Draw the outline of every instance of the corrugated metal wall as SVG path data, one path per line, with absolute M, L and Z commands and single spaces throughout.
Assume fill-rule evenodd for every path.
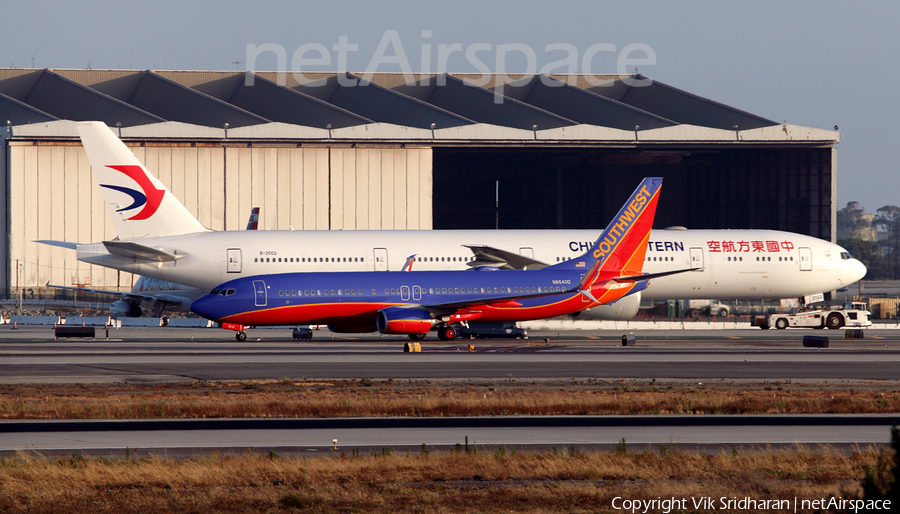
M 432 148 L 366 147 L 314 147 L 276 146 L 262 147 L 149 143 L 145 146 L 132 146 L 134 153 L 204 225 L 214 230 L 244 230 L 252 207 L 261 207 L 259 229 L 432 229 Z M 40 296 L 48 282 L 59 286 L 85 282 L 96 288 L 128 290 L 136 279 L 129 274 L 77 262 L 74 251 L 32 242 L 41 238 L 83 243 L 113 239 L 115 235 L 84 150 L 79 143 L 12 141 L 9 148 L 9 220 L 8 291 L 14 296 L 19 286 Z

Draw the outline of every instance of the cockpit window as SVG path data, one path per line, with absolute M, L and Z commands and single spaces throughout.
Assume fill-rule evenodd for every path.
M 230 288 L 228 289 L 214 289 L 210 291 L 210 294 L 217 295 L 226 296 L 230 296 L 234 294 L 235 294 L 235 289 Z
M 840 255 L 842 260 L 848 260 L 853 258 L 851 254 L 848 252 L 841 252 Z

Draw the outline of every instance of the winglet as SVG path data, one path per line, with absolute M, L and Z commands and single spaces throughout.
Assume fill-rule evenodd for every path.
M 64 241 L 50 240 L 35 240 L 34 242 L 38 243 L 70 249 L 77 250 L 77 243 L 68 242 Z
M 411 271 L 412 269 L 413 263 L 415 262 L 415 258 L 417 254 L 412 254 L 414 255 L 409 256 L 401 270 L 402 271 Z

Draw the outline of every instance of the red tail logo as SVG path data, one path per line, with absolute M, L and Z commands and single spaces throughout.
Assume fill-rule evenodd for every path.
M 126 219 L 131 220 L 145 220 L 152 216 L 158 209 L 165 194 L 164 190 L 156 189 L 141 167 L 134 165 L 112 165 L 108 168 L 114 169 L 123 173 L 134 181 L 140 186 L 144 193 L 142 194 L 136 190 L 105 185 L 103 187 L 111 188 L 123 192 L 132 196 L 136 200 L 131 205 L 119 210 L 127 210 L 136 208 L 143 205 L 143 209 L 135 215 Z

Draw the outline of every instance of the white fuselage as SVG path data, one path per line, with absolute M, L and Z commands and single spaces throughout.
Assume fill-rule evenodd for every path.
M 78 245 L 78 260 L 208 290 L 225 281 L 246 276 L 292 272 L 400 270 L 409 255 L 417 255 L 413 270 L 466 269 L 474 254 L 465 245 L 484 245 L 529 257 L 549 265 L 576 257 L 585 252 L 599 234 L 600 230 L 448 230 L 444 231 L 225 231 L 132 240 L 142 245 L 185 256 L 175 261 L 149 264 L 109 253 L 102 243 Z M 865 274 L 865 267 L 839 246 L 813 237 L 772 230 L 652 230 L 643 271 L 652 273 L 697 267 L 702 269 L 652 280 L 643 294 L 644 299 L 731 298 L 738 299 L 789 298 L 835 290 L 857 281 Z

